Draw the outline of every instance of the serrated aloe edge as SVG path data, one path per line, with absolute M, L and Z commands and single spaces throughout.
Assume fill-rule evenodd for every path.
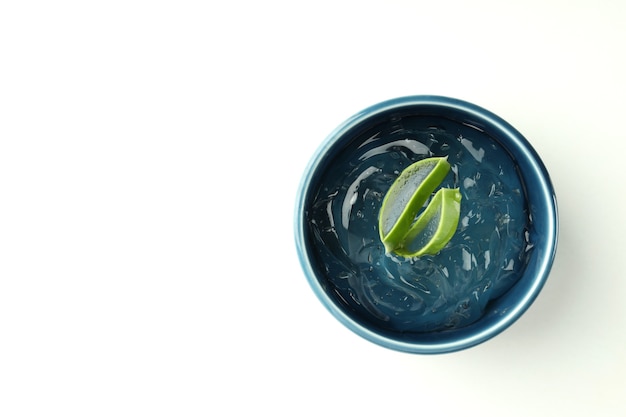
M 404 170 L 393 183 L 383 199 L 379 216 L 379 232 L 381 240 L 387 253 L 393 253 L 408 258 L 412 258 L 424 255 L 434 255 L 444 248 L 456 231 L 459 222 L 460 212 L 461 195 L 458 189 L 441 188 L 436 193 L 422 213 L 419 213 L 425 203 L 448 174 L 450 167 L 446 157 L 432 157 L 415 162 Z

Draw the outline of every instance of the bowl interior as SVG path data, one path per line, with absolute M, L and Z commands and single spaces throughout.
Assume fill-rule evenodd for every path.
M 505 121 L 484 109 L 469 103 L 449 98 L 432 96 L 415 96 L 388 101 L 372 107 L 354 116 L 336 129 L 322 145 L 312 160 L 301 183 L 296 213 L 296 240 L 301 263 L 311 287 L 325 306 L 336 318 L 353 331 L 371 341 L 392 349 L 416 353 L 440 353 L 458 350 L 478 344 L 499 333 L 515 321 L 529 306 L 538 294 L 546 279 L 555 253 L 557 236 L 557 216 L 554 192 L 546 170 L 538 156 L 526 139 Z M 348 301 L 346 294 L 341 294 L 328 278 L 332 272 L 320 257 L 318 249 L 319 241 L 310 225 L 311 220 L 308 216 L 319 197 L 319 191 L 325 180 L 338 164 L 345 163 L 344 156 L 363 146 L 363 138 L 385 126 L 406 123 L 413 118 L 428 127 L 443 126 L 461 141 L 464 136 L 485 138 L 503 149 L 519 178 L 529 220 L 525 231 L 529 244 L 514 283 L 503 293 L 492 299 L 485 305 L 480 317 L 469 324 L 459 327 L 434 331 L 398 329 L 372 318 L 367 311 Z M 468 145 L 467 149 L 475 151 L 474 158 L 483 158 L 477 150 Z

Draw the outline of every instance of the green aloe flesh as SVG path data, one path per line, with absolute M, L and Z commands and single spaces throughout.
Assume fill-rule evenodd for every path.
M 411 227 L 405 237 L 402 245 L 394 250 L 397 254 L 408 258 L 417 257 L 427 254 L 435 254 L 445 247 L 456 231 L 458 225 L 460 214 L 460 207 L 461 195 L 458 189 L 451 189 L 443 188 L 437 191 L 437 192 L 428 206 Z
M 451 189 L 443 188 L 438 191 L 421 214 L 418 214 L 435 189 L 439 186 L 450 170 L 450 166 L 445 157 L 434 157 L 421 160 L 407 167 L 394 182 L 383 199 L 379 217 L 379 233 L 387 253 L 393 252 L 404 257 L 415 257 L 439 252 L 445 246 L 455 233 L 459 220 L 461 195 L 458 189 Z

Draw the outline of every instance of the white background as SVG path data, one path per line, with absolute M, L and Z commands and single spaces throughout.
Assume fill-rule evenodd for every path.
M 626 3 L 620 0 L 554 1 L 274 2 L 131 1 L 6 1 L 0 4 L 0 416 L 104 416 L 301 415 L 622 416 L 626 414 L 626 285 L 624 277 L 624 154 L 626 150 Z M 438 356 L 409 355 L 384 349 L 357 337 L 332 318 L 310 290 L 298 263 L 292 231 L 296 189 L 306 164 L 326 135 L 353 113 L 385 99 L 412 94 L 440 94 L 471 101 L 503 117 L 530 139 L 551 173 L 559 202 L 561 229 L 557 258 L 546 287 L 526 314 L 499 337 L 466 351 Z

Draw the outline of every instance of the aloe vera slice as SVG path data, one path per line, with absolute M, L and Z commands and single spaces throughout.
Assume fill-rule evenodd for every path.
M 406 168 L 393 183 L 383 199 L 379 216 L 379 234 L 387 253 L 391 252 L 401 246 L 409 229 L 413 223 L 417 214 L 433 191 L 443 180 L 451 168 L 446 157 L 434 157 L 420 160 Z
M 441 188 L 435 195 L 424 211 L 417 219 L 408 231 L 400 247 L 395 249 L 396 254 L 409 258 L 416 257 L 428 254 L 433 255 L 442 250 L 455 233 L 459 222 L 461 195 L 458 189 Z

